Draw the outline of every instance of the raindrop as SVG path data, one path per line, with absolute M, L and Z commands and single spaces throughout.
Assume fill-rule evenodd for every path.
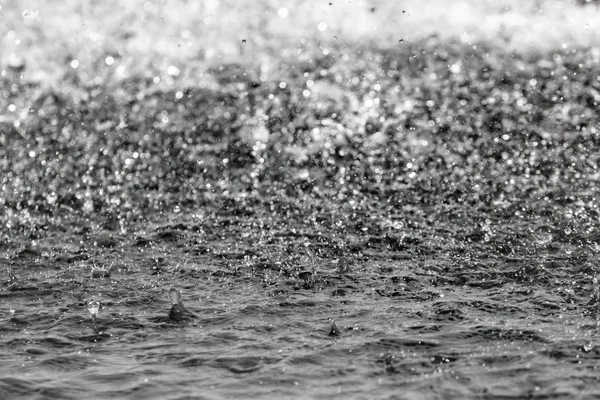
M 16 282 L 18 279 L 16 275 L 14 273 L 12 269 L 13 268 L 7 267 L 6 268 L 10 283 L 11 282 Z
M 330 325 L 330 329 L 329 336 L 332 337 L 336 337 L 340 336 L 340 331 L 337 325 L 333 319 L 331 318 L 329 318 Z
M 95 321 L 99 311 L 100 307 L 100 302 L 92 297 L 87 303 L 87 308 L 91 315 L 94 320 Z
M 167 70 L 167 73 L 172 76 L 178 76 L 180 73 L 180 69 L 175 66 L 169 66 Z
M 454 74 L 457 74 L 461 72 L 462 68 L 461 64 L 459 62 L 452 64 L 450 67 L 450 72 Z
M 46 196 L 46 198 L 47 202 L 51 205 L 55 204 L 58 198 L 58 195 L 54 192 L 51 193 Z
M 289 14 L 289 10 L 286 8 L 281 8 L 278 10 L 278 14 L 280 18 L 287 18 Z
M 8 57 L 8 67 L 13 70 L 17 72 L 18 72 L 22 71 L 25 67 L 25 59 L 15 53 L 10 53 Z
M 30 10 L 26 9 L 22 11 L 22 16 L 25 20 L 26 21 L 40 21 L 39 10 Z
M 350 265 L 347 258 L 342 256 L 342 257 L 339 258 L 338 263 L 337 270 L 339 274 L 345 274 L 349 272 L 350 270 Z

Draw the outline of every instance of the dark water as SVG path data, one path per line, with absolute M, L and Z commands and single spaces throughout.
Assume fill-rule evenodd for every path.
M 472 243 L 468 252 L 451 251 L 458 238 L 447 233 L 434 240 L 435 234 L 458 228 L 449 224 L 431 225 L 429 239 L 404 240 L 404 248 L 392 247 L 390 240 L 368 233 L 346 237 L 352 244 L 343 252 L 333 245 L 339 238 L 330 233 L 299 239 L 299 231 L 266 227 L 263 241 L 233 235 L 238 221 L 248 222 L 252 217 L 219 217 L 184 225 L 187 216 L 172 214 L 161 218 L 181 223 L 130 225 L 109 229 L 64 216 L 64 228 L 50 227 L 29 245 L 16 234 L 5 243 L 0 308 L 1 375 L 0 398 L 20 398 L 275 398 L 594 398 L 600 395 L 596 311 L 593 280 L 580 271 L 593 267 L 595 250 L 561 243 L 560 251 L 553 249 L 554 236 L 535 233 L 513 243 L 516 251 L 505 254 L 476 251 L 477 246 L 504 240 L 500 234 Z M 174 322 L 169 319 L 169 288 L 180 288 L 185 305 L 199 316 L 194 321 Z M 95 324 L 84 305 L 92 295 L 103 304 Z M 340 335 L 331 335 L 330 317 L 336 322 Z M 520 254 L 521 243 L 533 244 L 528 254 Z M 109 273 L 93 272 L 95 266 L 112 267 Z M 221 225 L 221 237 L 211 237 L 210 230 Z
M 342 45 L 325 49 L 321 43 L 293 44 L 272 69 L 281 73 L 260 85 L 240 66 L 215 70 L 217 87 L 207 88 L 183 81 L 157 88 L 152 77 L 164 73 L 150 68 L 143 75 L 92 81 L 70 69 L 60 90 L 6 75 L 1 79 L 3 110 L 11 101 L 23 110 L 0 124 L 0 399 L 97 398 L 260 398 L 483 398 L 599 398 L 597 339 L 599 227 L 600 119 L 597 112 L 600 71 L 596 49 L 574 49 L 518 55 L 484 43 L 474 46 L 432 38 L 390 49 Z M 169 320 L 169 289 L 179 288 L 185 305 L 200 317 L 183 323 Z M 262 114 L 269 116 L 252 129 L 271 133 L 267 144 L 249 146 L 243 130 Z M 103 303 L 95 323 L 85 307 L 91 296 Z M 340 334 L 331 336 L 330 317 Z M 181 76 L 195 76 L 193 68 Z

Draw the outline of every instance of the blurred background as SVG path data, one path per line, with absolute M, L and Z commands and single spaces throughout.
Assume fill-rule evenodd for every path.
M 341 42 L 374 41 L 379 46 L 388 44 L 392 46 L 432 36 L 455 37 L 466 43 L 488 40 L 518 51 L 529 51 L 533 48 L 563 48 L 597 45 L 600 41 L 600 13 L 596 1 L 574 0 L 460 0 L 456 1 L 436 0 L 423 1 L 417 0 L 350 0 L 294 1 L 266 0 L 249 3 L 230 0 L 150 0 L 60 1 L 0 0 L 0 69 L 11 69 L 25 73 L 25 78 L 36 81 L 50 81 L 60 77 L 64 67 L 86 69 L 95 75 L 99 64 L 116 69 L 116 76 L 144 70 L 149 65 L 175 74 L 184 66 L 240 62 L 262 65 L 263 73 L 268 73 L 270 55 L 284 48 L 289 50 L 302 41 Z

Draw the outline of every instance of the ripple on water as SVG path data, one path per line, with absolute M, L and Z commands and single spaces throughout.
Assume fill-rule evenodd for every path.
M 261 356 L 242 356 L 240 357 L 220 357 L 209 361 L 205 364 L 215 368 L 222 368 L 234 373 L 247 373 L 256 371 L 262 368 L 263 366 L 277 363 L 281 360 L 280 358 Z
M 85 388 L 90 392 L 101 393 L 101 398 L 128 398 L 137 399 L 154 398 L 158 399 L 179 398 L 186 398 L 185 394 L 189 392 L 186 387 L 184 379 L 175 373 L 163 370 L 148 368 L 137 368 L 128 366 L 112 365 L 109 372 L 103 368 L 92 368 L 88 370 L 80 376 L 78 382 L 85 382 Z M 195 398 L 189 394 L 187 398 Z M 188 383 L 187 387 L 191 387 Z
M 5 307 L 6 318 L 0 324 L 1 342 L 7 353 L 0 361 L 24 376 L 0 378 L 0 399 L 27 398 L 83 398 L 88 394 L 117 398 L 198 398 L 213 389 L 221 397 L 269 397 L 358 398 L 365 394 L 378 399 L 401 389 L 408 399 L 453 393 L 457 398 L 482 397 L 490 393 L 518 398 L 525 392 L 513 384 L 543 382 L 545 393 L 575 393 L 573 384 L 566 389 L 551 380 L 558 375 L 549 369 L 553 365 L 572 380 L 594 386 L 595 362 L 599 357 L 600 346 L 588 346 L 594 337 L 591 333 L 575 338 L 552 319 L 565 307 L 564 298 L 542 286 L 536 289 L 528 276 L 541 277 L 545 271 L 517 268 L 524 260 L 510 261 L 506 274 L 494 263 L 477 266 L 477 271 L 438 268 L 434 279 L 427 268 L 403 261 L 390 264 L 390 269 L 374 268 L 368 263 L 354 268 L 353 276 L 336 277 L 320 271 L 314 288 L 302 285 L 298 275 L 278 279 L 277 286 L 265 286 L 257 280 L 236 277 L 221 260 L 213 257 L 207 267 L 201 258 L 180 268 L 164 254 L 146 248 L 147 255 L 135 254 L 121 264 L 132 265 L 127 272 L 114 273 L 109 280 L 92 279 L 87 271 L 82 278 L 77 270 L 50 284 L 24 280 L 19 287 L 5 287 L 0 299 L 9 299 L 14 315 Z M 200 315 L 196 321 L 176 323 L 168 319 L 169 304 L 165 289 L 174 285 L 183 289 L 192 310 Z M 593 318 L 573 313 L 570 330 L 595 331 Z M 100 297 L 103 305 L 94 324 L 84 304 L 91 295 Z M 160 257 L 161 274 L 153 275 L 146 262 L 150 255 Z M 152 238 L 166 246 L 180 235 L 169 232 Z M 341 335 L 331 339 L 328 317 L 337 321 Z M 25 375 L 51 377 L 55 380 L 28 380 Z M 547 309 L 546 321 L 539 319 Z M 575 302 L 584 297 L 571 296 Z
M 50 357 L 43 359 L 38 362 L 38 365 L 42 368 L 54 371 L 64 372 L 77 371 L 83 370 L 87 367 L 94 364 L 90 357 L 80 355 L 76 353 L 71 353 L 64 355 L 51 355 Z
M 111 339 L 113 335 L 105 332 L 99 331 L 91 331 L 93 332 L 88 334 L 74 335 L 68 335 L 67 337 L 75 341 L 87 343 L 99 343 L 107 341 Z
M 7 399 L 11 399 L 15 398 L 19 396 L 30 396 L 35 390 L 37 386 L 37 383 L 31 380 L 8 376 L 0 377 L 0 398 Z
M 540 333 L 530 329 L 508 328 L 500 328 L 491 326 L 479 325 L 457 332 L 453 335 L 444 335 L 447 340 L 454 336 L 454 339 L 458 339 L 475 341 L 494 342 L 504 341 L 513 342 L 511 341 L 530 342 L 547 343 L 548 339 Z
M 373 342 L 365 344 L 365 346 L 372 347 L 377 351 L 394 350 L 404 349 L 408 348 L 415 349 L 429 349 L 434 348 L 439 346 L 439 343 L 431 340 L 407 338 L 383 338 L 377 342 Z
M 62 349 L 76 346 L 76 344 L 66 338 L 54 336 L 47 336 L 40 338 L 34 339 L 35 342 L 41 346 L 51 348 L 55 348 Z

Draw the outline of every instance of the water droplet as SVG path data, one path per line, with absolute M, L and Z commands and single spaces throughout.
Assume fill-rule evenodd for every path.
M 100 306 L 100 302 L 99 301 L 92 298 L 87 303 L 87 308 L 90 313 L 94 319 L 96 317 L 99 311 Z
M 54 191 L 46 196 L 46 201 L 47 199 L 48 204 L 52 205 L 57 201 L 58 197 L 58 196 Z
M 289 10 L 286 8 L 281 8 L 278 10 L 278 14 L 280 18 L 287 18 L 289 14 Z
M 8 67 L 13 70 L 18 71 L 22 71 L 25 67 L 25 59 L 21 56 L 15 53 L 10 53 L 8 57 Z
M 171 302 L 172 305 L 176 305 L 180 303 L 181 301 L 181 295 L 180 291 L 174 288 L 171 288 L 169 292 L 169 295 Z
M 175 66 L 169 66 L 167 70 L 167 73 L 172 76 L 178 76 L 180 73 L 180 69 Z

